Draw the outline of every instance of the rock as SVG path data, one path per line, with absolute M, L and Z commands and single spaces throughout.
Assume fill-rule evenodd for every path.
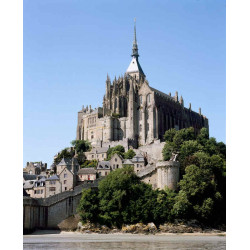
M 89 230 L 84 230 L 83 233 L 87 233 L 88 234 L 92 232 Z
M 77 227 L 77 228 L 79 231 L 82 227 L 83 226 L 82 222 L 78 222 Z

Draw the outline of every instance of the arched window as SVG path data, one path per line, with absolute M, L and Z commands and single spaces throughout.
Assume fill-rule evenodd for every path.
M 148 94 L 147 97 L 147 104 L 150 104 L 151 100 L 151 94 Z
M 142 95 L 140 95 L 139 98 L 139 103 L 142 104 Z

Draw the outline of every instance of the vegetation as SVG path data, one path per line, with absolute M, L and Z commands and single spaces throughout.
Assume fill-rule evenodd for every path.
M 98 161 L 94 159 L 94 160 L 89 161 L 91 160 L 86 160 L 82 163 L 84 164 L 81 164 L 81 168 L 93 168 L 97 167 Z
M 109 148 L 107 152 L 107 159 L 105 160 L 110 160 L 115 153 L 116 155 L 116 153 L 121 156 L 124 157 L 125 150 L 123 146 L 121 145 L 117 145 L 117 146 Z
M 225 224 L 225 202 L 226 192 L 225 188 L 226 180 L 226 145 L 221 142 L 217 143 L 215 138 L 209 138 L 207 129 L 203 128 L 198 135 L 195 135 L 193 128 L 178 130 L 172 129 L 165 133 L 166 144 L 163 149 L 164 160 L 169 160 L 173 152 L 178 154 L 178 159 L 181 165 L 181 179 L 179 183 L 177 191 L 165 190 L 153 190 L 151 186 L 140 181 L 138 177 L 133 173 L 133 168 L 129 166 L 113 171 L 104 179 L 99 184 L 98 189 L 94 190 L 83 190 L 82 197 L 78 209 L 83 221 L 97 222 L 110 226 L 114 225 L 120 227 L 124 224 L 128 224 L 154 222 L 157 226 L 161 223 L 174 221 L 176 219 L 186 220 L 195 219 L 207 225 L 213 226 Z M 118 146 L 110 149 L 109 148 L 108 157 L 117 152 L 121 155 L 125 156 L 123 146 Z M 133 153 L 129 153 L 130 157 Z
M 88 151 L 91 149 L 91 145 L 90 142 L 89 142 L 85 140 L 73 140 L 71 143 L 74 147 L 77 153 L 87 152 Z
M 140 222 L 146 223 L 154 221 L 158 225 L 161 221 L 171 219 L 171 209 L 174 200 L 172 191 L 153 190 L 150 185 L 140 182 L 139 178 L 134 174 L 133 168 L 128 166 L 111 172 L 107 177 L 100 182 L 97 190 L 84 190 L 78 207 L 78 211 L 83 222 L 89 221 L 96 222 L 110 226 L 114 225 L 120 228 L 124 224 L 128 224 Z
M 124 158 L 127 159 L 132 159 L 136 154 L 133 149 L 129 149 L 128 151 L 124 153 Z
M 66 148 L 62 150 L 54 160 L 54 162 L 56 165 L 60 163 L 60 161 L 64 158 L 72 158 L 74 155 L 74 151 L 69 151 L 69 148 Z

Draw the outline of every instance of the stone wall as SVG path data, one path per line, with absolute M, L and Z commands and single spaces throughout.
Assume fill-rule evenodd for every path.
M 41 229 L 59 229 L 58 224 L 63 220 L 75 214 L 78 205 L 81 198 L 82 189 L 97 188 L 100 178 L 92 183 L 86 183 L 75 187 L 75 189 L 71 191 L 64 192 L 51 196 L 47 198 L 42 198 L 38 199 L 27 197 L 28 196 L 23 197 L 23 233 L 29 233 L 38 228 Z
M 148 184 L 151 184 L 154 189 L 158 188 L 163 190 L 166 186 L 167 187 L 173 190 L 176 190 L 179 179 L 179 168 L 180 166 L 179 162 L 171 161 L 161 161 L 151 165 L 146 166 L 145 169 L 142 170 L 137 173 L 137 176 L 144 182 Z

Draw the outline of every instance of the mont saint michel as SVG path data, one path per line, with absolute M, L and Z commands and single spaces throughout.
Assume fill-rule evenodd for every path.
M 138 37 L 135 22 L 134 24 L 132 54 L 132 58 L 124 74 L 111 80 L 108 74 L 105 84 L 105 92 L 103 96 L 101 107 L 93 107 L 85 102 L 77 116 L 76 135 L 70 146 L 61 150 L 54 155 L 53 164 L 47 169 L 47 163 L 28 161 L 24 169 L 23 178 L 23 225 L 24 233 L 30 233 L 38 229 L 55 229 L 76 231 L 83 234 L 131 233 L 136 234 L 181 233 L 222 233 L 225 229 L 225 197 L 226 145 L 209 136 L 209 124 L 208 119 L 199 108 L 198 112 L 194 111 L 191 104 L 185 105 L 183 97 L 178 95 L 178 90 L 174 95 L 157 90 L 148 80 L 139 59 Z

